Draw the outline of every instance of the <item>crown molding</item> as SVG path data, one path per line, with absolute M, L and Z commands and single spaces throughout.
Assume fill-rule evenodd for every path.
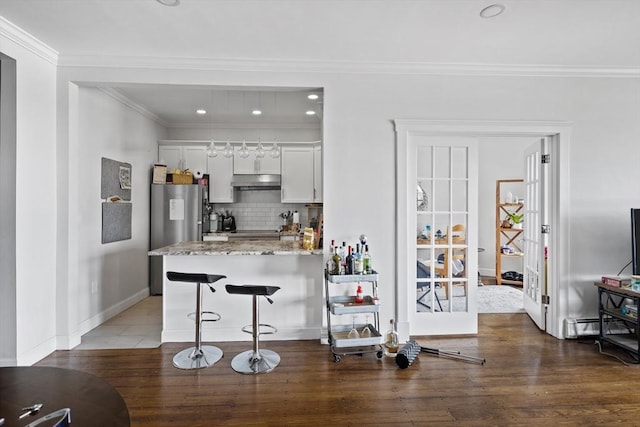
M 115 88 L 107 87 L 98 87 L 96 88 L 119 102 L 162 126 L 169 127 L 170 124 L 164 120 L 159 116 L 127 97 Z
M 65 67 L 111 67 L 137 69 L 158 69 L 181 70 L 283 72 L 376 74 L 433 75 L 490 76 L 562 77 L 609 78 L 640 78 L 640 67 L 600 67 L 549 65 L 537 65 L 453 63 L 443 63 L 363 61 L 290 60 L 274 59 L 222 58 L 213 59 L 198 58 L 143 57 L 96 55 L 60 55 L 58 65 Z
M 254 123 L 248 122 L 243 122 L 239 121 L 235 122 L 223 121 L 225 122 L 214 122 L 213 125 L 214 129 L 220 130 L 239 129 L 252 129 L 265 130 L 272 129 L 276 130 L 283 129 L 287 129 L 316 130 L 320 128 L 319 122 L 317 123 L 307 123 L 279 121 Z M 179 129 L 202 129 L 211 130 L 211 126 L 204 125 L 201 123 L 173 122 L 168 124 L 168 128 Z
M 1 16 L 0 17 L 0 38 L 5 38 L 13 42 L 54 65 L 58 65 L 59 56 L 58 52 L 46 44 L 26 32 Z

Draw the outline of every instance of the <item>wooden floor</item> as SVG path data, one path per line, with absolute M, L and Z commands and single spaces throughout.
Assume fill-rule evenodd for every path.
M 264 341 L 264 346 L 281 354 L 281 364 L 271 373 L 255 376 L 238 375 L 231 368 L 231 359 L 237 353 L 250 347 L 250 343 L 217 343 L 225 352 L 224 358 L 213 367 L 196 371 L 184 371 L 173 368 L 171 362 L 173 354 L 185 347 L 185 343 L 169 343 L 155 349 L 57 351 L 37 364 L 43 366 L 57 366 L 85 371 L 105 379 L 121 393 L 128 406 L 133 426 L 177 426 L 262 425 L 279 426 L 338 425 L 342 426 L 383 425 L 493 426 L 594 425 L 640 426 L 640 366 L 626 365 L 614 358 L 601 354 L 593 339 L 560 341 L 539 331 L 525 314 L 484 314 L 479 316 L 480 328 L 478 336 L 451 338 L 417 338 L 423 346 L 486 358 L 486 365 L 480 365 L 422 354 L 408 369 L 399 369 L 392 358 L 378 360 L 373 353 L 357 356 L 345 356 L 340 363 L 334 363 L 328 347 L 316 341 Z M 624 356 L 608 346 L 604 351 Z

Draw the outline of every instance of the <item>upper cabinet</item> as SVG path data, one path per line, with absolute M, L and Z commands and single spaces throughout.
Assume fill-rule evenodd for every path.
M 235 147 L 234 151 L 233 174 L 281 174 L 281 169 L 280 158 L 273 158 L 267 153 L 263 158 L 256 158 L 254 151 L 250 151 L 248 158 L 242 158 L 239 154 L 240 147 Z
M 188 169 L 193 172 L 199 171 L 203 173 L 207 173 L 207 161 L 206 146 L 202 145 L 159 145 L 158 150 L 158 160 L 164 162 L 167 166 L 169 170 L 174 169 Z
M 319 203 L 323 201 L 323 196 L 322 163 L 322 147 L 318 145 L 314 147 L 314 202 Z
M 284 203 L 305 203 L 322 202 L 321 148 L 319 146 L 315 147 L 292 147 L 283 147 L 281 151 L 282 164 L 281 191 L 281 201 Z
M 212 203 L 234 203 L 234 190 L 231 184 L 234 161 L 233 157 L 225 157 L 220 153 L 215 157 L 208 157 L 209 189 L 209 201 Z

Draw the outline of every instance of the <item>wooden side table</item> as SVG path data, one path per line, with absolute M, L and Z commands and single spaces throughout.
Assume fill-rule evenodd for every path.
M 39 418 L 63 408 L 71 408 L 71 425 L 123 427 L 130 426 L 130 420 L 127 407 L 122 397 L 113 386 L 102 379 L 84 372 L 56 367 L 0 367 L 0 418 L 5 418 L 5 426 L 25 426 Z M 23 408 L 42 402 L 43 406 L 38 413 L 19 420 L 18 417 L 24 413 Z

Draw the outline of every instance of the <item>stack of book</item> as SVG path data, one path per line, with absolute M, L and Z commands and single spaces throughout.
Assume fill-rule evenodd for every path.
M 602 276 L 602 283 L 610 286 L 621 287 L 630 287 L 630 279 L 628 278 L 624 278 L 617 276 Z

